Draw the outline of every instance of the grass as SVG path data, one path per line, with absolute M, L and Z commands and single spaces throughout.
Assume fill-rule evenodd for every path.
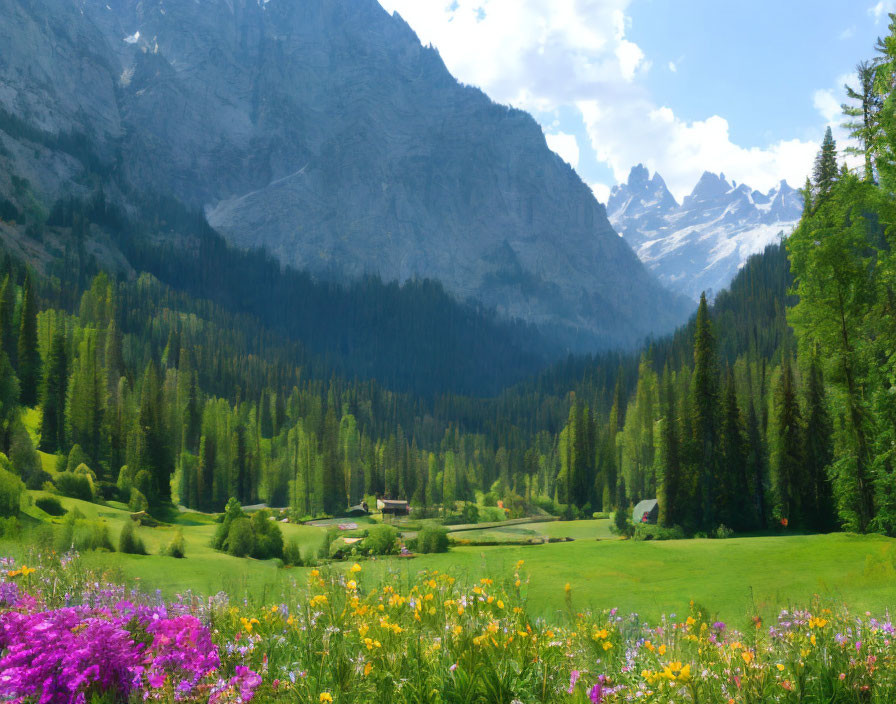
M 806 604 L 816 595 L 833 603 L 844 603 L 854 610 L 881 613 L 896 606 L 896 539 L 846 534 L 764 536 L 724 540 L 622 541 L 611 536 L 607 519 L 510 525 L 504 530 L 489 528 L 481 533 L 513 541 L 532 535 L 575 538 L 573 542 L 532 546 L 454 547 L 449 553 L 420 556 L 411 560 L 392 558 L 370 560 L 364 570 L 401 583 L 413 581 L 422 569 L 436 569 L 472 579 L 509 572 L 518 559 L 524 559 L 529 576 L 528 597 L 532 612 L 543 616 L 565 608 L 564 585 L 569 582 L 575 609 L 616 607 L 654 619 L 665 613 L 684 613 L 692 599 L 727 621 L 736 622 L 757 610 L 765 616 L 797 602 Z M 211 516 L 189 511 L 178 515 L 175 525 L 138 529 L 151 555 L 145 556 L 94 553 L 85 555 L 85 560 L 169 595 L 188 590 L 208 594 L 223 590 L 234 596 L 273 601 L 306 581 L 306 568 L 280 569 L 274 561 L 241 560 L 212 550 L 208 545 L 216 526 Z M 62 497 L 65 508 L 77 507 L 86 516 L 108 521 L 114 544 L 129 513 L 124 506 L 101 506 Z M 285 541 L 296 538 L 307 552 L 320 544 L 325 530 L 316 527 L 282 524 Z M 188 556 L 183 561 L 157 555 L 159 548 L 169 542 L 177 526 L 183 530 Z M 31 506 L 31 520 L 49 520 L 44 513 Z M 468 531 L 462 537 L 474 537 L 480 531 Z

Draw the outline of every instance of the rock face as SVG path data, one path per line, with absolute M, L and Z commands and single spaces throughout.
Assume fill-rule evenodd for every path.
M 784 181 L 764 194 L 747 186 L 729 183 L 722 174 L 704 173 L 690 194 L 679 205 L 667 188 L 661 176 L 655 173 L 651 179 L 646 168 L 640 164 L 632 168 L 627 183 L 613 187 L 607 206 L 610 221 L 635 250 L 643 262 L 669 287 L 696 300 L 704 290 L 710 295 L 726 287 L 749 256 L 762 250 L 769 244 L 792 231 L 802 214 L 802 197 Z
M 572 169 L 547 148 L 541 129 L 528 114 L 496 104 L 478 90 L 457 84 L 434 49 L 423 47 L 405 22 L 369 0 L 0 0 L 0 109 L 19 122 L 51 134 L 83 135 L 122 193 L 167 193 L 205 211 L 212 226 L 242 247 L 264 247 L 285 263 L 334 279 L 378 272 L 384 279 L 436 278 L 460 299 L 474 298 L 503 313 L 553 329 L 570 348 L 580 350 L 639 342 L 645 334 L 669 331 L 690 312 L 690 303 L 663 290 L 611 226 L 602 207 Z M 65 152 L 45 145 L 36 151 L 18 148 L 27 138 L 0 130 L 10 169 L 27 176 L 46 200 L 79 188 Z

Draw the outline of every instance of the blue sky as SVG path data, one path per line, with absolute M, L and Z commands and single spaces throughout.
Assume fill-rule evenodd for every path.
M 872 57 L 875 39 L 887 31 L 887 12 L 896 10 L 896 0 L 754 0 L 748 4 L 731 0 L 379 0 L 387 10 L 399 12 L 425 43 L 436 45 L 449 69 L 460 81 L 480 87 L 496 100 L 529 110 L 541 124 L 551 147 L 572 164 L 600 198 L 639 161 L 662 174 L 678 199 L 690 191 L 703 171 L 725 172 L 728 177 L 766 191 L 782 179 L 801 187 L 826 125 L 831 124 L 842 141 L 838 106 L 844 99 L 842 86 L 859 60 Z

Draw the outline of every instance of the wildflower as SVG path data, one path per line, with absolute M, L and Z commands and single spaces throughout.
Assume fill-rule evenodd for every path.
M 570 684 L 568 689 L 568 693 L 572 694 L 577 681 L 578 681 L 580 674 L 579 670 L 572 670 L 570 677 Z
M 358 573 L 363 570 L 362 569 L 361 567 L 358 563 L 354 563 L 350 569 L 350 572 L 354 574 Z
M 331 703 L 333 702 L 333 698 L 329 692 L 322 692 L 319 697 L 320 704 Z

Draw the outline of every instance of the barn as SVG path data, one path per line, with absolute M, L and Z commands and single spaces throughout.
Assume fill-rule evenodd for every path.
M 640 501 L 634 508 L 632 515 L 632 522 L 637 525 L 642 523 L 651 524 L 656 524 L 658 520 L 659 510 L 658 500 L 654 499 Z

